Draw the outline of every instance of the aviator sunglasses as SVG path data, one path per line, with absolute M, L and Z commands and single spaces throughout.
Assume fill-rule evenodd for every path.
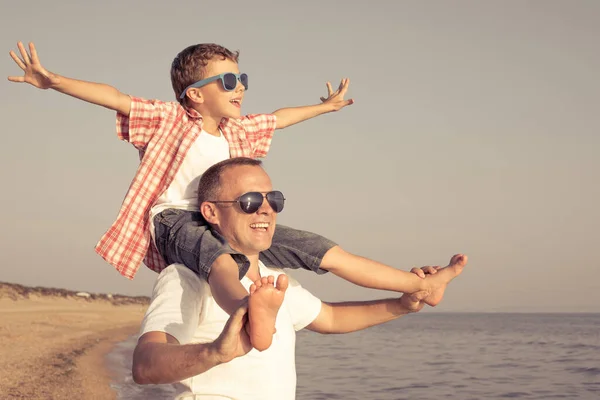
M 275 213 L 278 213 L 282 211 L 284 207 L 284 203 L 285 199 L 283 193 L 279 191 L 271 191 L 265 194 L 258 192 L 249 192 L 242 195 L 235 200 L 225 201 L 216 201 L 208 200 L 208 202 L 215 203 L 238 203 L 243 212 L 249 214 L 256 213 L 262 205 L 265 197 Z
M 237 86 L 238 79 L 242 84 L 247 91 L 248 89 L 248 75 L 245 73 L 238 74 L 230 72 L 227 72 L 204 79 L 194 83 L 185 88 L 181 94 L 179 99 L 183 99 L 188 89 L 195 88 L 199 88 L 204 86 L 212 82 L 220 79 L 224 90 L 229 91 L 233 91 Z

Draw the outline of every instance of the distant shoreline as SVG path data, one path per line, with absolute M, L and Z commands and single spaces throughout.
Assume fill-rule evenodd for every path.
M 149 302 L 149 297 L 97 294 L 61 289 L 38 287 L 28 287 L 23 285 L 0 282 L 0 371 L 0 393 L 9 398 L 48 399 L 94 398 L 103 399 L 116 398 L 116 393 L 110 388 L 111 376 L 106 367 L 105 357 L 115 344 L 138 332 L 141 320 Z
M 116 305 L 133 304 L 149 304 L 150 298 L 146 296 L 129 296 L 117 294 L 95 293 L 81 291 L 76 291 L 64 289 L 38 286 L 33 287 L 14 283 L 0 282 L 0 298 L 7 298 L 14 300 L 28 299 L 32 296 L 55 297 L 69 299 L 87 299 L 91 301 L 98 300 L 103 300 L 108 301 Z

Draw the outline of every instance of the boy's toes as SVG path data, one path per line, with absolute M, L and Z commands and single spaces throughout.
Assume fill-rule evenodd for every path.
M 462 254 L 457 254 L 453 256 L 450 261 L 450 265 L 455 265 L 463 267 L 467 264 L 468 258 L 466 255 Z
M 289 281 L 287 275 L 283 274 L 280 274 L 277 279 L 276 288 L 280 291 L 286 291 L 288 287 L 289 283 Z

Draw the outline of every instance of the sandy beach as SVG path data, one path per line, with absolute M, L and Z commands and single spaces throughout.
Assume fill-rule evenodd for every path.
M 110 386 L 111 377 L 105 366 L 105 356 L 114 344 L 137 332 L 149 299 L 144 297 L 134 297 L 88 294 L 59 289 L 33 288 L 0 282 L 0 372 L 0 399 L 113 399 L 117 396 Z

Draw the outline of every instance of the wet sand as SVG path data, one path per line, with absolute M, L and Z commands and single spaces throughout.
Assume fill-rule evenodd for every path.
M 114 344 L 137 332 L 149 299 L 142 297 L 135 297 L 96 295 L 81 297 L 74 292 L 60 289 L 32 288 L 0 282 L 0 372 L 0 398 L 19 399 L 114 399 L 117 395 L 110 387 L 111 376 L 105 365 L 105 356 Z

